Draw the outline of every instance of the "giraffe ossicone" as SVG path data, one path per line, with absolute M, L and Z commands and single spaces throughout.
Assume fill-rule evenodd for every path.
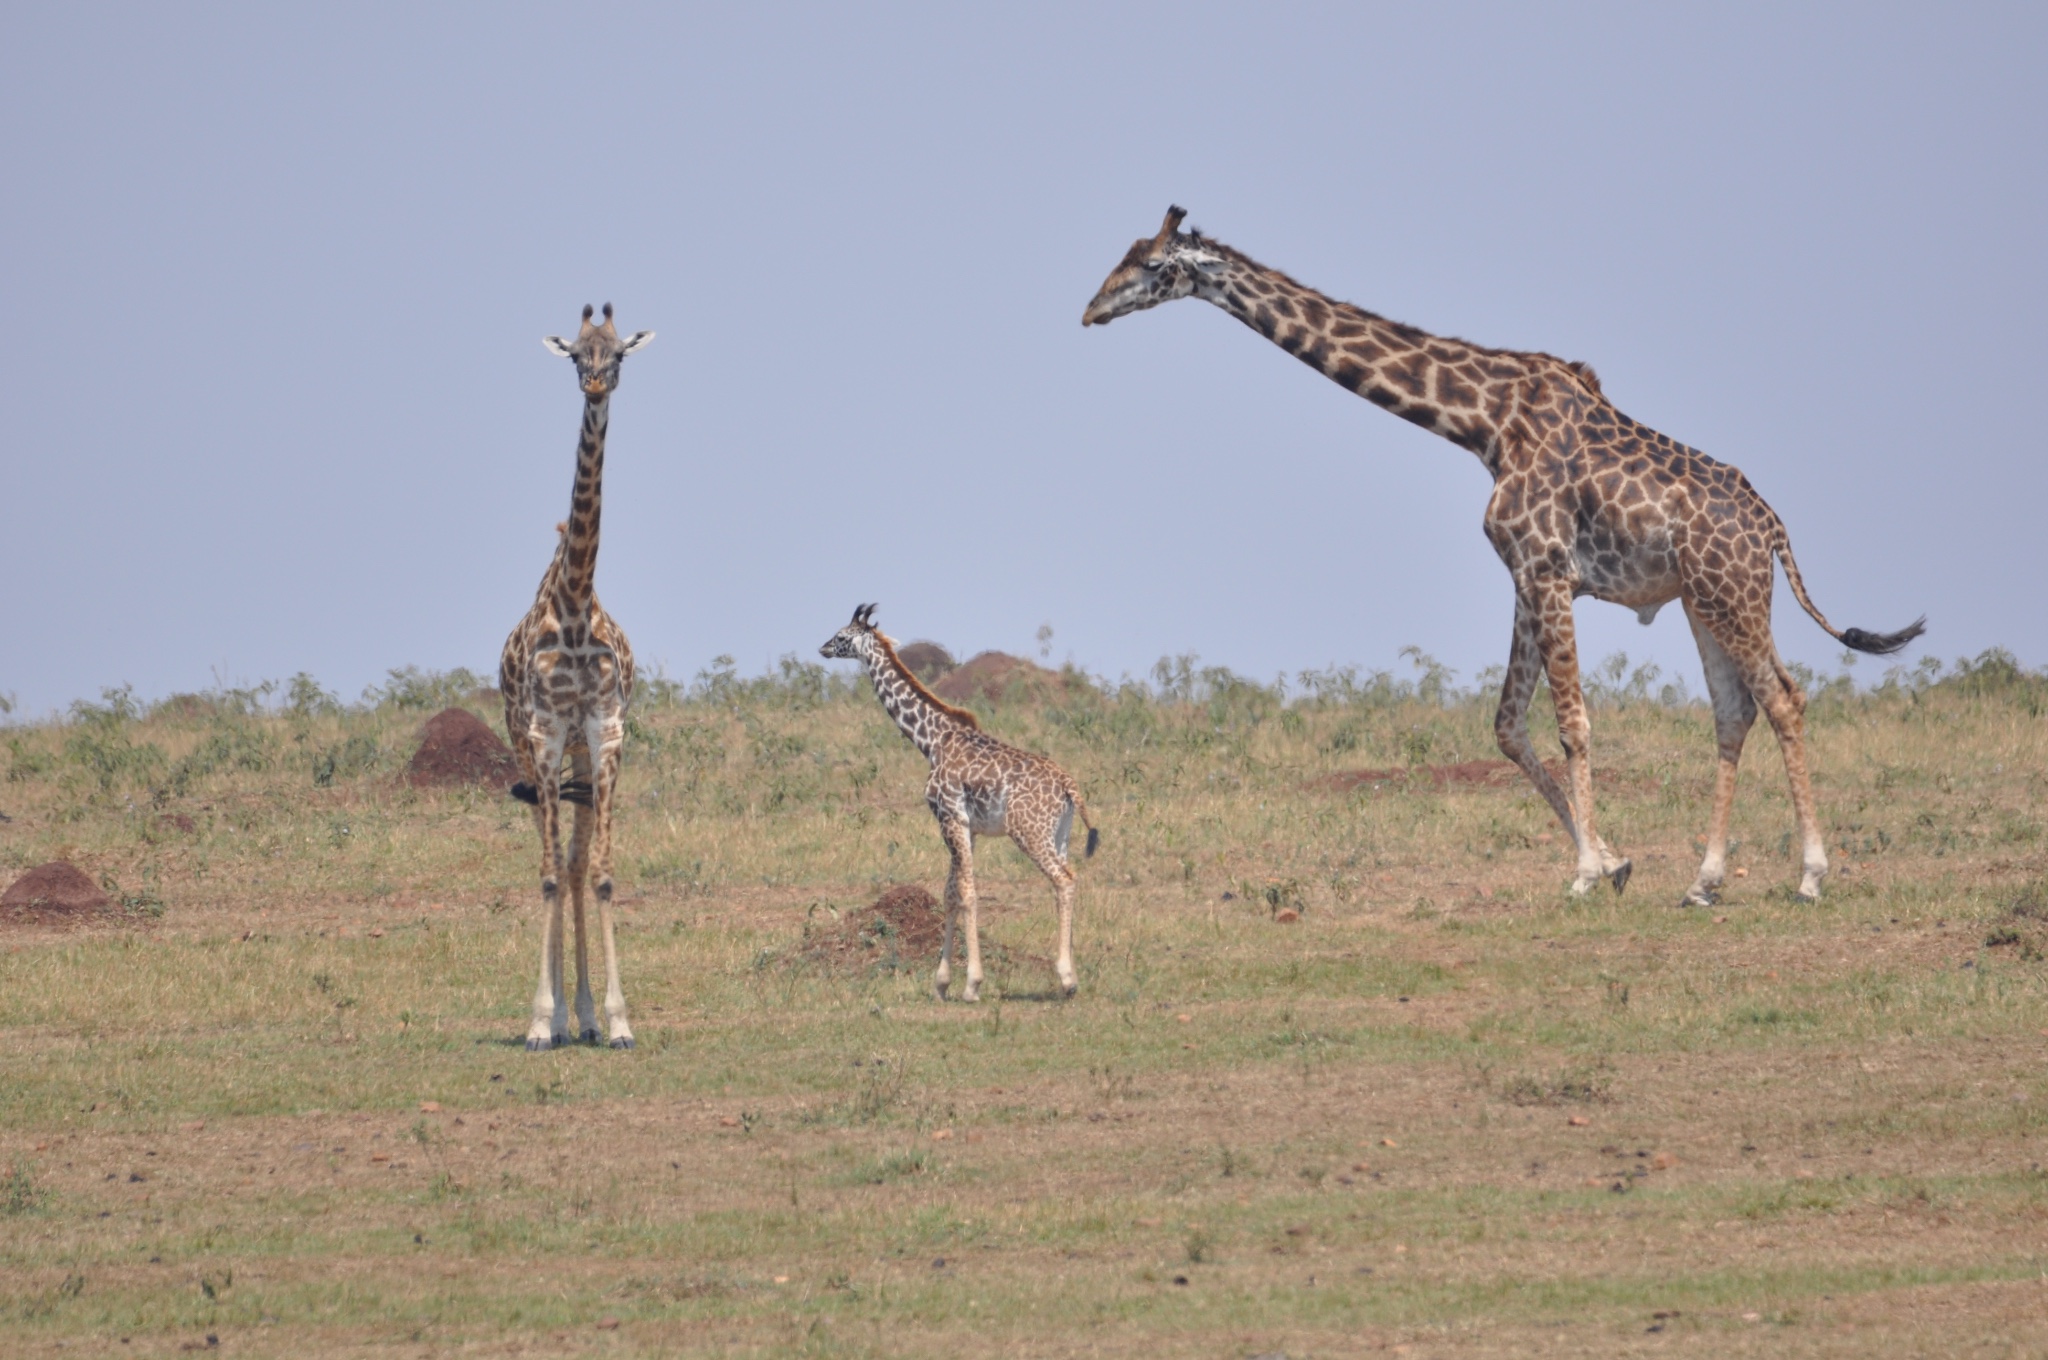
M 578 338 L 544 337 L 547 349 L 573 361 L 584 400 L 569 518 L 557 526 L 557 547 L 530 609 L 510 634 L 501 656 L 500 683 L 509 740 L 524 776 L 509 792 L 532 805 L 541 842 L 543 910 L 539 978 L 525 1044 L 530 1051 L 548 1049 L 568 1041 L 569 1009 L 564 972 L 562 879 L 566 870 L 575 936 L 577 986 L 574 1002 L 578 1038 L 594 1044 L 600 1038 L 590 985 L 585 895 L 596 897 L 606 972 L 604 1007 L 609 1044 L 616 1049 L 634 1047 L 619 971 L 612 908 L 612 820 L 624 719 L 634 683 L 633 654 L 622 630 L 599 603 L 594 588 L 610 395 L 617 387 L 622 359 L 654 339 L 650 331 L 619 337 L 608 301 L 601 326 L 592 324 L 593 307 L 584 306 Z M 566 856 L 561 843 L 560 808 L 562 801 L 576 807 Z
M 1776 652 L 1769 619 L 1775 563 L 1782 562 L 1794 598 L 1823 629 L 1852 650 L 1895 653 L 1923 632 L 1925 619 L 1890 634 L 1832 627 L 1806 593 L 1783 523 L 1740 472 L 1624 416 L 1607 400 L 1591 367 L 1546 354 L 1492 349 L 1429 333 L 1334 299 L 1195 231 L 1179 231 L 1186 211 L 1174 205 L 1156 235 L 1136 240 L 1084 309 L 1084 328 L 1191 295 L 1216 305 L 1348 390 L 1474 453 L 1494 480 L 1482 528 L 1514 580 L 1517 616 L 1496 724 L 1497 743 L 1528 777 L 1573 837 L 1578 858 L 1572 888 L 1581 894 L 1604 876 L 1620 891 L 1631 867 L 1599 837 L 1595 825 L 1587 715 L 1577 657 L 1572 601 L 1584 594 L 1630 607 L 1646 625 L 1666 602 L 1682 600 L 1704 664 L 1719 744 L 1719 765 L 1705 857 L 1684 902 L 1710 903 L 1724 876 L 1728 826 L 1741 750 L 1760 707 L 1781 744 L 1802 841 L 1801 897 L 1817 898 L 1828 864 L 1811 790 L 1803 728 L 1805 697 Z M 1525 716 L 1539 679 L 1549 682 L 1566 756 L 1568 790 L 1559 787 L 1535 753 Z
M 956 926 L 964 929 L 967 974 L 962 1000 L 978 1001 L 983 980 L 978 929 L 978 894 L 974 873 L 974 841 L 981 834 L 1007 835 L 1054 885 L 1058 922 L 1056 971 L 1063 994 L 1071 996 L 1078 985 L 1071 945 L 1076 879 L 1067 854 L 1076 815 L 1088 829 L 1083 857 L 1094 855 L 1100 840 L 1074 779 L 1049 758 L 1016 748 L 984 732 L 973 712 L 944 702 L 923 685 L 897 654 L 895 643 L 873 623 L 874 603 L 857 606 L 849 623 L 820 646 L 824 658 L 860 660 L 884 709 L 931 765 L 925 794 L 951 858 L 944 897 L 946 918 L 934 989 L 942 1000 L 949 991 Z

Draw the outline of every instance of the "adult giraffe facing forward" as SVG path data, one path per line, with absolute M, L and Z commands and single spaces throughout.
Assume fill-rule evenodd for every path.
M 634 1047 L 619 975 L 612 914 L 611 821 L 623 726 L 634 678 L 633 656 L 624 633 L 598 603 L 594 589 L 609 404 L 624 358 L 655 338 L 650 330 L 619 338 L 608 302 L 601 327 L 592 325 L 593 309 L 586 304 L 575 343 L 551 335 L 542 342 L 552 353 L 572 359 L 585 400 L 569 518 L 559 529 L 556 552 L 529 611 L 506 640 L 499 676 L 509 738 L 524 777 L 511 793 L 534 804 L 542 851 L 543 930 L 540 974 L 526 1044 L 531 1052 L 566 1043 L 568 1014 L 562 965 L 560 800 L 577 805 L 566 862 L 576 939 L 578 1037 L 592 1044 L 599 1039 L 589 979 L 585 910 L 586 870 L 594 883 L 606 964 L 605 1010 L 611 1048 Z M 571 779 L 560 778 L 565 755 L 571 763 Z
M 1573 616 L 1574 597 L 1586 594 L 1634 608 L 1646 624 L 1670 600 L 1681 599 L 1700 650 L 1715 715 L 1720 761 L 1705 857 L 1684 902 L 1705 906 L 1722 881 L 1739 754 L 1760 706 L 1781 744 L 1803 846 L 1802 898 L 1817 899 L 1828 864 L 1813 801 L 1804 745 L 1804 696 L 1776 653 L 1770 622 L 1774 559 L 1782 560 L 1794 598 L 1825 631 L 1852 649 L 1881 655 L 1898 651 L 1923 631 L 1924 619 L 1890 635 L 1832 627 L 1807 595 L 1782 522 L 1741 473 L 1624 416 L 1604 397 L 1592 368 L 1546 354 L 1495 350 L 1432 335 L 1327 297 L 1195 231 L 1179 232 L 1185 212 L 1173 206 L 1156 236 L 1135 242 L 1083 312 L 1084 327 L 1191 295 L 1220 307 L 1349 390 L 1477 455 L 1495 481 L 1483 529 L 1515 580 L 1516 612 L 1512 648 L 1495 725 L 1500 748 L 1524 771 L 1574 838 L 1578 856 L 1573 891 L 1583 893 L 1604 876 L 1620 891 L 1631 868 L 1596 832 L 1589 752 L 1589 723 L 1580 685 Z M 1539 677 L 1549 679 L 1567 763 L 1568 795 L 1542 766 L 1528 735 L 1526 714 Z

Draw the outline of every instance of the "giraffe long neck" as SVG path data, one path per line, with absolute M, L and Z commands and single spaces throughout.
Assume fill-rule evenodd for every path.
M 904 734 L 930 762 L 935 760 L 938 742 L 944 733 L 963 724 L 932 701 L 907 673 L 893 652 L 878 643 L 871 643 L 863 658 L 872 685 L 882 705 Z
M 577 452 L 577 462 L 570 513 L 558 553 L 557 590 L 559 603 L 567 610 L 587 613 L 594 598 L 594 575 L 599 544 L 603 464 L 608 424 L 609 394 L 595 399 L 586 399 Z
M 1527 373 L 1526 357 L 1433 335 L 1331 298 L 1284 275 L 1232 252 L 1221 272 L 1203 278 L 1195 292 L 1350 391 L 1476 454 L 1495 472 L 1501 428 L 1512 416 L 1511 381 Z

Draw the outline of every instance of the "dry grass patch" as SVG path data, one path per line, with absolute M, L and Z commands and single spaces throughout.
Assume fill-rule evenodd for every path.
M 2 873 L 67 856 L 122 896 L 161 904 L 150 928 L 9 934 L 1 957 L 0 1314 L 19 1353 L 178 1354 L 187 1345 L 249 1355 L 503 1353 L 933 1355 L 975 1346 L 1025 1354 L 1794 1355 L 2029 1353 L 2048 1347 L 2040 1279 L 2048 1264 L 2048 963 L 2042 960 L 2044 733 L 2038 681 L 1973 665 L 1956 681 L 1816 695 L 1811 745 L 1836 874 L 1820 907 L 1795 903 L 1791 819 L 1769 744 L 1754 742 L 1723 906 L 1682 912 L 1713 756 L 1706 713 L 1617 696 L 1595 726 L 1606 833 L 1639 866 L 1627 896 L 1567 897 L 1568 857 L 1544 808 L 1517 784 L 1412 778 L 1374 792 L 1331 789 L 1342 770 L 1456 767 L 1492 758 L 1489 713 L 1457 695 L 1318 677 L 1307 703 L 1219 674 L 1168 665 L 1149 694 L 1065 681 L 1051 702 L 992 707 L 989 726 L 1075 770 L 1106 834 L 1081 876 L 1078 997 L 1059 1002 L 1031 946 L 1051 936 L 1051 901 L 1035 868 L 1000 850 L 981 864 L 993 984 L 979 1008 L 932 1001 L 924 938 L 874 906 L 890 883 L 938 883 L 946 862 L 921 799 L 922 765 L 865 695 L 796 664 L 770 682 L 715 671 L 635 712 L 620 825 L 623 970 L 641 1047 L 528 1055 L 520 1045 L 533 954 L 533 837 L 524 810 L 490 793 L 409 790 L 400 777 L 426 714 L 474 697 L 461 679 L 397 675 L 376 703 L 344 709 L 304 682 L 281 712 L 249 696 L 211 695 L 144 714 L 115 696 L 61 725 L 6 729 Z

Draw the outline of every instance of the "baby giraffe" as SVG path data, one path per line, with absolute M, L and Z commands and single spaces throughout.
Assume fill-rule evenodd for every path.
M 951 865 L 945 891 L 946 923 L 935 985 L 940 1000 L 948 994 L 956 922 L 964 906 L 967 978 L 962 1000 L 977 1002 L 983 978 L 978 932 L 978 910 L 973 863 L 974 838 L 981 834 L 1005 834 L 1053 882 L 1058 912 L 1057 974 L 1064 993 L 1070 997 L 1078 985 L 1072 957 L 1072 914 L 1076 878 L 1067 858 L 1074 815 L 1088 827 L 1085 856 L 1092 856 L 1100 842 L 1074 780 L 1051 759 L 1012 747 L 982 731 L 974 714 L 941 701 L 923 685 L 897 655 L 893 641 L 872 624 L 873 603 L 857 607 L 850 622 L 819 649 L 824 658 L 861 660 L 884 708 L 931 765 L 926 797 L 950 854 Z

